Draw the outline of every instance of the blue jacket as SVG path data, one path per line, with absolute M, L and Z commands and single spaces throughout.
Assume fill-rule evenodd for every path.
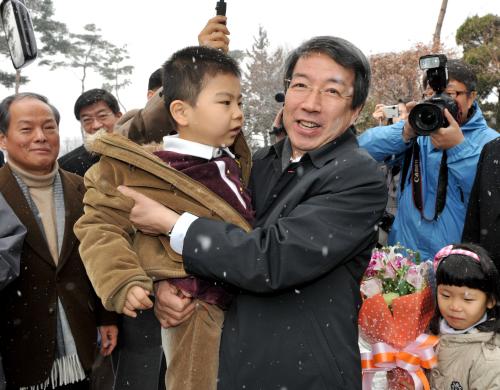
M 479 156 L 483 146 L 488 142 L 500 135 L 496 131 L 488 127 L 479 107 L 475 101 L 475 113 L 461 128 L 465 138 L 462 143 L 447 150 L 448 180 L 447 195 L 445 208 L 436 221 L 427 221 L 421 217 L 419 210 L 415 207 L 410 179 L 411 168 L 406 176 L 400 180 L 407 180 L 403 192 L 398 194 L 398 211 L 388 241 L 391 245 L 398 242 L 406 247 L 418 250 L 424 259 L 433 258 L 436 252 L 444 246 L 451 243 L 460 242 L 468 202 L 476 171 Z M 379 162 L 392 155 L 400 155 L 412 146 L 403 142 L 402 133 L 404 123 L 402 121 L 393 125 L 376 127 L 366 130 L 358 139 L 360 146 L 364 148 Z M 433 219 L 435 211 L 436 195 L 439 172 L 442 156 L 442 151 L 434 148 L 429 137 L 420 136 L 416 139 L 420 147 L 423 201 L 424 214 L 427 219 Z

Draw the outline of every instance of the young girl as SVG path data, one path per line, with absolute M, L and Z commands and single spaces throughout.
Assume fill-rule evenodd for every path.
M 500 279 L 499 272 L 485 250 L 472 244 L 448 245 L 437 253 L 434 260 L 434 268 L 436 272 L 437 304 L 437 313 L 431 324 L 431 330 L 441 336 L 437 351 L 438 366 L 431 371 L 431 389 L 449 390 L 484 389 L 500 389 Z

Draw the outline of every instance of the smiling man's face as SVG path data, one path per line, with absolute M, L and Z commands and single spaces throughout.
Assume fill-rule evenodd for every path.
M 285 97 L 283 119 L 286 130 L 291 142 L 294 158 L 298 157 L 309 151 L 315 150 L 343 134 L 354 122 L 362 108 L 351 109 L 351 105 L 354 88 L 354 72 L 350 69 L 345 68 L 323 53 L 310 53 L 298 59 L 293 72 Z
M 12 102 L 9 108 L 9 125 L 6 134 L 0 133 L 0 146 L 7 151 L 9 160 L 24 170 L 36 175 L 43 175 L 51 172 L 53 168 L 59 152 L 59 135 L 58 126 L 53 112 L 49 105 L 35 98 L 27 97 Z

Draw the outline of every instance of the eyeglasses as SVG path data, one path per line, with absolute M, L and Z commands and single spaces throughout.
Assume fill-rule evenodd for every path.
M 290 93 L 294 95 L 309 95 L 313 90 L 317 89 L 321 96 L 329 99 L 333 100 L 348 99 L 354 95 L 344 95 L 336 89 L 332 87 L 324 88 L 322 89 L 311 86 L 302 81 L 296 81 L 292 79 L 284 79 L 287 89 L 287 93 Z
M 465 95 L 469 95 L 471 93 L 468 91 L 462 91 L 446 90 L 445 92 L 452 98 L 454 99 L 459 96 L 465 94 Z
M 96 119 L 99 123 L 104 123 L 109 118 L 114 115 L 114 113 L 110 111 L 106 111 L 108 112 L 102 112 L 98 114 L 95 116 L 89 116 L 81 117 L 80 121 L 84 127 L 88 127 L 92 125 Z
M 449 91 L 445 91 L 450 97 L 454 99 L 463 94 L 469 95 L 471 93 L 468 91 L 457 91 L 451 90 Z M 422 99 L 428 99 L 434 95 L 434 91 L 432 90 L 428 91 L 425 91 L 422 95 Z

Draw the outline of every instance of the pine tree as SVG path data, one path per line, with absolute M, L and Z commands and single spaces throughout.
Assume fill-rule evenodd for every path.
M 69 67 L 79 69 L 80 74 L 81 92 L 85 92 L 85 82 L 90 71 L 99 72 L 102 63 L 106 62 L 108 50 L 113 46 L 108 41 L 104 40 L 98 27 L 94 24 L 88 24 L 84 26 L 84 33 L 70 33 L 70 46 L 66 52 L 64 57 L 57 61 L 51 61 L 51 70 L 61 67 Z
M 263 27 L 259 27 L 258 35 L 254 38 L 254 42 L 251 49 L 246 51 L 246 70 L 243 76 L 243 92 L 244 98 L 243 102 L 245 117 L 245 128 L 244 132 L 249 143 L 253 150 L 261 146 L 267 146 L 271 144 L 269 132 L 276 114 L 280 108 L 280 104 L 276 102 L 274 98 L 277 92 L 283 91 L 282 69 L 284 60 L 283 50 L 280 47 L 273 52 L 270 51 L 267 33 Z
M 105 61 L 99 68 L 99 72 L 106 81 L 102 88 L 107 90 L 114 94 L 118 101 L 124 112 L 127 111 L 125 107 L 122 103 L 119 96 L 119 90 L 131 84 L 130 78 L 125 77 L 132 74 L 134 67 L 130 65 L 126 65 L 125 63 L 129 58 L 126 46 L 121 47 L 117 47 L 111 44 L 107 51 L 107 56 Z
M 456 36 L 456 43 L 463 46 L 463 60 L 472 66 L 478 79 L 478 98 L 487 120 L 492 128 L 497 128 L 500 121 L 500 101 L 499 97 L 500 73 L 500 18 L 498 15 L 488 14 L 482 17 L 476 16 L 467 18 L 457 31 Z

